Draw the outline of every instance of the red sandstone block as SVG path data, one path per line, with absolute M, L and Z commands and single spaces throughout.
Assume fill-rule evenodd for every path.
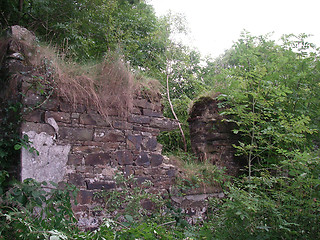
M 140 185 L 144 183 L 144 182 L 148 180 L 151 181 L 151 178 L 149 177 L 140 177 L 140 176 L 136 178 L 137 184 Z
M 116 188 L 116 183 L 113 181 L 108 181 L 104 182 L 92 182 L 94 183 L 87 182 L 87 189 L 90 190 L 98 189 L 101 190 L 108 190 Z
M 7 71 L 9 73 L 26 72 L 27 72 L 31 71 L 33 67 L 31 66 L 27 66 L 22 63 L 22 61 L 14 59 L 11 59 L 6 61 Z
M 89 125 L 95 125 L 98 123 L 93 119 L 92 115 L 88 114 L 81 114 L 80 117 L 80 124 Z
M 150 154 L 151 164 L 152 167 L 158 166 L 162 164 L 163 162 L 163 156 L 159 154 Z
M 59 104 L 60 104 L 58 100 L 54 98 L 50 98 L 44 102 L 41 106 L 41 109 L 46 110 L 54 111 L 58 111 L 59 109 Z
M 138 158 L 137 157 L 136 163 L 138 166 L 142 166 L 146 167 L 150 166 L 150 159 L 147 153 L 145 152 L 141 152 L 141 153 Z
M 85 146 L 72 146 L 72 148 L 71 152 L 74 153 L 96 153 L 101 152 L 102 149 L 98 146 L 87 146 L 83 145 Z
M 68 100 L 62 100 L 60 103 L 60 111 L 65 112 L 71 112 L 84 113 L 86 111 L 86 107 L 85 106 L 80 104 L 74 105 L 68 102 Z
M 109 127 L 111 126 L 111 122 L 110 117 L 105 117 L 99 114 L 95 113 L 91 113 L 87 114 L 81 114 L 80 117 L 80 123 L 86 125 L 93 125 L 105 127 Z
M 143 114 L 144 116 L 157 117 L 163 117 L 163 114 L 161 112 L 155 111 L 151 109 L 143 109 Z
M 143 142 L 143 146 L 145 150 L 149 151 L 153 151 L 157 150 L 158 144 L 156 137 L 151 137 L 149 138 L 145 141 Z
M 125 166 L 123 172 L 124 170 L 124 176 L 127 177 L 134 174 L 134 171 L 132 166 L 127 165 Z
M 94 141 L 111 142 L 123 142 L 125 141 L 124 134 L 123 132 L 119 130 L 101 129 L 95 129 L 94 136 Z
M 176 175 L 176 170 L 172 169 L 171 169 L 166 172 L 166 173 L 168 177 L 175 177 Z
M 140 135 L 131 135 L 131 134 L 127 136 L 127 143 L 128 149 L 132 149 L 139 150 L 141 149 L 142 140 L 142 136 Z
M 23 99 L 23 103 L 27 106 L 35 107 L 36 106 L 41 104 L 45 99 L 44 97 L 39 95 L 39 94 L 32 92 L 28 92 L 26 96 Z
M 75 214 L 79 214 L 80 213 L 89 211 L 89 210 L 88 206 L 78 204 L 73 206 L 72 205 L 72 209 Z
M 85 165 L 94 165 L 92 166 L 99 165 L 105 165 L 110 163 L 110 154 L 108 153 L 96 153 L 94 154 L 88 154 L 85 159 Z
M 29 122 L 25 122 L 22 124 L 21 131 L 23 132 L 34 131 L 39 134 L 39 133 L 43 132 L 47 132 L 46 133 L 53 136 L 55 133 L 53 127 L 48 124 L 37 123 Z
M 81 165 L 82 163 L 83 155 L 81 154 L 69 154 L 68 157 L 67 165 Z
M 141 109 L 137 107 L 133 107 L 131 111 L 132 114 L 137 115 L 141 115 L 142 114 L 142 110 L 139 110 Z
M 140 201 L 140 203 L 143 209 L 144 208 L 146 210 L 154 210 L 156 208 L 156 204 L 152 201 L 149 199 L 144 199 Z
M 131 123 L 145 124 L 149 124 L 151 122 L 151 118 L 148 116 L 132 115 L 131 114 L 128 118 L 128 122 Z
M 121 149 L 125 149 L 124 144 L 126 143 L 122 142 L 107 142 L 103 143 L 103 149 L 106 150 L 114 150 Z
M 116 153 L 116 157 L 119 164 L 124 165 L 132 165 L 133 163 L 133 155 L 131 151 L 125 150 L 127 151 L 117 151 Z
M 59 135 L 61 139 L 64 139 L 72 141 L 91 141 L 93 138 L 93 129 L 83 128 L 78 128 L 64 127 L 60 127 L 59 131 Z
M 148 132 L 155 136 L 157 136 L 160 132 L 160 130 L 156 128 L 153 128 L 141 126 L 133 126 L 133 130 L 135 131 L 142 132 Z
M 150 127 L 157 128 L 163 131 L 167 131 L 177 129 L 178 127 L 178 125 L 176 121 L 171 119 L 163 118 L 151 118 Z
M 115 129 L 126 130 L 131 130 L 133 129 L 133 125 L 132 124 L 125 121 L 113 121 L 112 125 Z
M 80 204 L 90 204 L 92 202 L 93 196 L 93 192 L 84 190 L 80 190 L 82 191 L 79 191 L 77 198 L 77 202 Z
M 84 141 L 83 143 L 82 141 L 82 146 L 91 146 L 100 147 L 104 147 L 105 143 L 101 142 L 91 141 Z
M 153 106 L 152 103 L 145 99 L 134 99 L 133 105 L 136 107 L 147 108 L 152 109 Z
M 69 174 L 68 175 L 68 183 L 74 184 L 75 185 L 79 187 L 84 186 L 85 182 L 83 177 L 82 174 L 76 173 L 71 173 Z
M 34 110 L 36 111 L 32 111 L 23 116 L 23 119 L 26 121 L 39 123 L 41 122 L 45 122 L 43 121 L 44 119 L 44 111 L 40 110 Z

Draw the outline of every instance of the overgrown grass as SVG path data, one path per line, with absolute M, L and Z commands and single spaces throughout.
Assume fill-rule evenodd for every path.
M 118 52 L 109 52 L 104 58 L 102 62 L 92 64 L 88 63 L 81 64 L 65 58 L 65 53 L 57 52 L 53 47 L 46 45 L 38 45 L 13 39 L 0 40 L 1 55 L 0 60 L 6 53 L 5 49 L 9 42 L 16 47 L 13 47 L 24 56 L 26 64 L 33 67 L 31 74 L 34 81 L 41 85 L 44 91 L 54 90 L 53 94 L 72 104 L 76 108 L 79 104 L 84 105 L 88 108 L 95 110 L 105 117 L 108 117 L 110 110 L 116 110 L 119 116 L 125 116 L 132 110 L 134 98 L 140 95 L 149 99 L 159 101 L 160 97 L 160 83 L 156 80 L 147 78 L 140 74 L 136 74 L 134 70 L 125 62 L 123 57 Z
M 199 162 L 197 157 L 191 153 L 187 153 L 180 151 L 168 153 L 169 162 L 178 167 L 181 173 L 176 177 L 176 187 L 184 192 L 197 189 L 204 193 L 212 191 L 217 192 L 222 191 L 223 183 L 231 179 L 225 172 L 225 169 L 218 168 L 218 167 L 207 161 L 203 162 Z

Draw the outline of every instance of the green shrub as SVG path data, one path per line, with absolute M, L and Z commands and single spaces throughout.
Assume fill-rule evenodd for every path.
M 16 183 L 8 190 L 1 195 L 0 208 L 0 235 L 0 239 L 24 239 L 47 239 L 51 236 L 61 236 L 57 239 L 65 239 L 65 237 L 72 235 L 78 230 L 76 224 L 76 219 L 73 214 L 71 207 L 71 197 L 75 197 L 76 191 L 74 187 L 66 185 L 62 191 L 55 183 L 51 183 L 50 186 L 45 182 L 39 183 L 31 179 L 27 179 L 22 183 Z
M 306 153 L 296 153 L 293 159 L 282 161 L 280 165 L 268 170 L 264 169 L 258 176 L 250 178 L 244 178 L 229 185 L 228 197 L 223 200 L 214 202 L 215 208 L 219 209 L 212 217 L 214 220 L 215 236 L 219 239 L 319 239 L 320 235 L 319 201 L 320 197 L 320 174 L 319 157 Z

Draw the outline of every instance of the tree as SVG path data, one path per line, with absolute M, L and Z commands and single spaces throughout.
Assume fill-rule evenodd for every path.
M 101 59 L 109 51 L 120 51 L 131 64 L 134 67 L 138 67 L 143 70 L 152 71 L 164 69 L 159 63 L 159 57 L 163 56 L 164 52 L 164 42 L 167 37 L 162 35 L 162 23 L 156 16 L 152 7 L 143 1 L 103 0 L 89 0 L 68 1 L 56 0 L 52 1 L 46 0 L 32 0 L 24 1 L 23 9 L 19 9 L 16 1 L 13 5 L 12 1 L 4 0 L 1 4 L 1 16 L 0 20 L 2 30 L 10 25 L 19 24 L 29 29 L 34 31 L 40 40 L 49 42 L 56 45 L 68 55 L 80 61 L 95 60 Z M 15 16 L 21 16 L 20 20 Z
M 166 41 L 164 65 L 165 64 L 166 68 L 163 76 L 160 75 L 159 79 L 165 79 L 162 83 L 166 88 L 166 93 L 168 100 L 165 104 L 164 114 L 168 117 L 175 118 L 179 123 L 179 134 L 176 132 L 164 133 L 159 137 L 161 142 L 165 145 L 165 149 L 171 151 L 180 150 L 182 149 L 186 152 L 190 147 L 189 128 L 187 120 L 188 118 L 188 107 L 192 100 L 194 98 L 203 90 L 204 86 L 202 80 L 198 78 L 200 70 L 200 64 L 201 56 L 197 51 L 188 47 L 177 41 L 173 41 L 169 36 L 180 34 L 186 34 L 186 24 L 182 16 L 169 14 L 162 18 L 164 23 L 166 23 L 166 32 L 168 37 Z
M 313 145 L 308 139 L 320 127 L 316 120 L 316 113 L 319 113 L 319 101 L 316 97 L 320 89 L 316 81 L 319 77 L 319 65 L 317 60 L 318 52 L 306 52 L 312 45 L 305 42 L 306 35 L 301 35 L 299 40 L 293 42 L 284 36 L 284 45 L 278 45 L 267 36 L 254 37 L 244 31 L 240 38 L 218 63 L 214 65 L 215 79 L 218 83 L 222 79 L 228 84 L 223 91 L 227 94 L 226 100 L 230 108 L 224 113 L 230 116 L 229 121 L 236 123 L 237 127 L 233 133 L 241 135 L 239 144 L 234 146 L 238 150 L 238 154 L 246 157 L 248 163 L 249 177 L 254 173 L 252 168 L 254 161 L 260 165 L 277 163 L 291 156 L 291 151 L 302 150 Z

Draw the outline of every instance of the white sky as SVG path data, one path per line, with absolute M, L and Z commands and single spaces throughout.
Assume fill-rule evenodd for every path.
M 233 44 L 239 37 L 242 30 L 245 29 L 253 35 L 259 35 L 274 32 L 274 39 L 279 39 L 282 34 L 295 33 L 293 34 L 305 33 L 315 35 L 310 40 L 318 46 L 320 46 L 320 0 L 223 0 L 148 0 L 147 2 L 154 6 L 157 16 L 164 15 L 170 10 L 174 13 L 183 13 L 187 20 L 188 26 L 191 31 L 190 36 L 192 40 L 191 45 L 196 47 L 203 55 L 210 55 L 215 57 L 221 54 Z

